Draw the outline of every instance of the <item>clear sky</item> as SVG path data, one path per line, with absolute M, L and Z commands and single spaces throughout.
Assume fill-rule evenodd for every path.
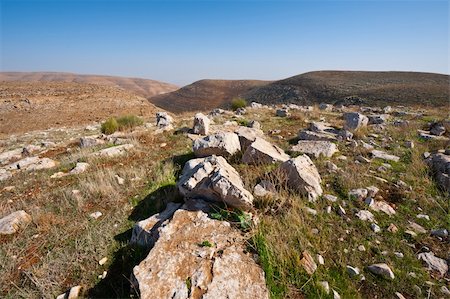
M 140 1 L 136 0 L 108 1 L 69 0 L 49 1 L 0 0 L 1 36 L 0 66 L 2 71 L 61 71 L 88 74 L 101 74 L 149 78 L 182 85 L 204 78 L 243 79 L 279 79 L 314 70 L 404 70 L 449 73 L 449 1 L 279 1 L 221 1 L 217 0 L 201 1 Z

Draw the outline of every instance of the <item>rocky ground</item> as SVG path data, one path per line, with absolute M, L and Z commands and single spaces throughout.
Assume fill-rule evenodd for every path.
M 450 126 L 448 110 L 420 110 L 402 107 L 384 108 L 319 106 L 307 107 L 292 105 L 270 107 L 253 103 L 250 107 L 233 112 L 217 109 L 208 114 L 187 114 L 174 117 L 164 112 L 146 118 L 144 126 L 107 136 L 100 134 L 98 124 L 60 129 L 38 130 L 2 140 L 0 158 L 0 295 L 7 298 L 53 298 L 67 291 L 66 296 L 98 297 L 189 298 L 448 298 L 449 287 L 450 171 Z

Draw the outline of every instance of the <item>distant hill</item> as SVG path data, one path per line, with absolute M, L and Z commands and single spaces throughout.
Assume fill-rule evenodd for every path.
M 94 84 L 67 82 L 8 82 L 2 81 L 0 85 L 0 136 L 26 132 L 36 130 L 42 130 L 54 127 L 77 126 L 99 122 L 109 117 L 130 114 L 147 117 L 154 117 L 155 113 L 161 110 L 150 103 L 145 98 L 138 96 L 131 92 L 116 87 Z
M 37 82 L 60 82 L 81 83 L 98 84 L 115 87 L 118 87 L 143 97 L 147 98 L 176 90 L 178 87 L 172 84 L 157 81 L 148 79 L 130 78 L 110 76 L 92 75 L 82 75 L 70 73 L 54 72 L 0 72 L 0 81 Z
M 448 75 L 430 73 L 408 72 L 373 72 L 351 71 L 317 71 L 299 75 L 282 80 L 276 81 L 248 92 L 243 96 L 249 101 L 254 101 L 266 104 L 285 103 L 310 104 L 323 102 L 332 103 L 372 105 L 384 105 L 388 104 L 405 105 L 444 106 L 450 107 L 450 80 Z
M 268 84 L 271 81 L 247 80 L 200 80 L 179 89 L 173 92 L 156 96 L 150 98 L 150 102 L 169 111 L 177 113 L 186 111 L 209 110 L 219 107 L 228 107 L 233 98 L 242 96 L 254 89 Z

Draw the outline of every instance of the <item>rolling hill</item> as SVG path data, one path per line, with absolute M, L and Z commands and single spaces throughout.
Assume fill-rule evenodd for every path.
M 147 98 L 157 95 L 173 91 L 178 89 L 178 87 L 172 84 L 157 81 L 148 79 L 131 78 L 111 76 L 91 75 L 82 75 L 70 73 L 52 72 L 0 72 L 0 81 L 37 82 L 61 82 L 78 83 L 99 84 L 108 86 L 121 88 L 140 96 Z
M 270 81 L 248 80 L 200 80 L 179 89 L 173 92 L 153 97 L 149 99 L 151 103 L 172 112 L 178 113 L 186 111 L 193 111 L 200 110 L 204 111 L 219 107 L 228 107 L 233 98 L 242 96 L 254 89 L 270 83 Z
M 254 101 L 266 104 L 285 103 L 308 104 L 324 102 L 331 103 L 375 105 L 409 105 L 442 106 L 450 105 L 450 81 L 448 75 L 430 73 L 408 72 L 373 72 L 351 71 L 318 71 L 303 74 L 274 82 L 250 91 L 243 96 L 249 101 Z

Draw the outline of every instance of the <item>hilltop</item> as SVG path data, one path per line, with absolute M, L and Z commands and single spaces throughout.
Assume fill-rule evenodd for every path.
M 80 83 L 97 84 L 120 88 L 146 98 L 176 90 L 178 87 L 172 84 L 162 82 L 154 80 L 137 78 L 130 78 L 113 76 L 91 75 L 84 75 L 61 72 L 0 72 L 0 81 L 37 82 L 59 82 Z
M 193 111 L 200 110 L 204 111 L 220 107 L 225 108 L 229 106 L 229 104 L 233 98 L 240 97 L 249 92 L 259 87 L 264 86 L 271 81 L 247 80 L 213 80 L 207 79 L 198 81 L 172 92 L 150 98 L 150 102 L 169 111 L 176 113 L 187 111 Z
M 157 108 L 145 99 L 127 91 L 114 87 L 95 84 L 60 82 L 0 82 L 0 135 L 6 135 L 46 129 L 53 127 L 59 127 L 90 124 L 112 116 L 131 114 L 142 116 L 154 115 Z
M 444 106 L 449 104 L 450 94 L 449 84 L 450 80 L 448 75 L 430 73 L 410 72 L 374 72 L 352 71 L 317 71 L 303 74 L 275 82 L 251 91 L 244 96 L 249 100 L 267 104 L 284 103 L 309 104 L 323 102 L 349 104 L 380 105 L 407 105 Z
M 401 105 L 444 106 L 449 104 L 450 95 L 449 88 L 449 76 L 440 74 L 413 72 L 376 72 L 354 71 L 319 71 L 302 74 L 278 81 L 232 80 L 200 80 L 173 92 L 149 98 L 156 105 L 175 113 L 194 110 L 208 110 L 219 107 L 224 108 L 229 107 L 231 100 L 236 97 L 244 97 L 248 103 L 253 101 L 265 104 L 272 104 L 293 103 L 303 105 L 325 102 L 339 104 L 359 104 L 371 106 L 382 105 Z

